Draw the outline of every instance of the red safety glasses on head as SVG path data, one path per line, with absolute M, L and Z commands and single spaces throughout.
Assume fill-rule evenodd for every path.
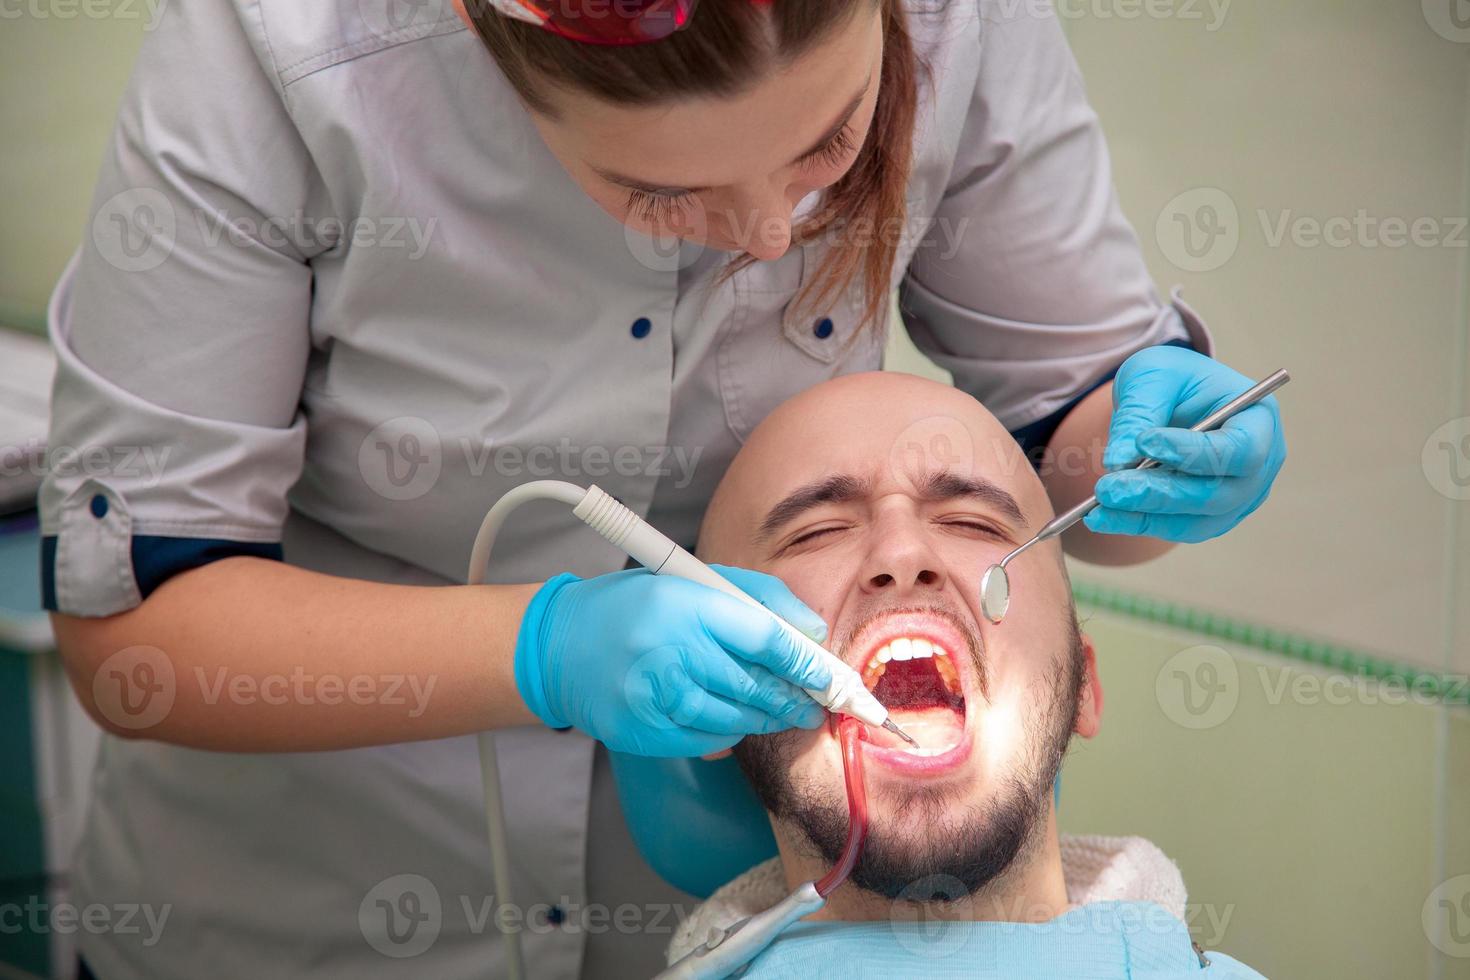
M 699 0 L 488 0 L 489 4 L 502 14 L 535 24 L 563 37 L 585 43 L 609 45 L 629 45 L 658 41 L 686 27 Z

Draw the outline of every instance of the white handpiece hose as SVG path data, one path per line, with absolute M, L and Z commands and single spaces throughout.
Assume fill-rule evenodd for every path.
M 512 900 L 509 851 L 494 735 L 487 730 L 477 735 L 487 824 L 487 834 L 491 852 L 493 882 L 499 907 L 510 907 Z M 468 585 L 483 584 L 488 561 L 496 536 L 509 513 L 522 504 L 532 499 L 548 499 L 574 505 L 582 500 L 586 492 L 573 484 L 559 481 L 536 481 L 513 488 L 497 501 L 485 515 L 475 540 L 466 579 Z M 512 929 L 501 932 L 505 955 L 505 977 L 509 980 L 524 980 L 525 974 L 519 932 Z
M 858 672 L 678 545 L 599 487 L 593 485 L 573 511 L 575 515 L 640 564 L 656 574 L 677 576 L 711 587 L 744 602 L 780 623 L 792 639 L 830 667 L 833 679 L 825 690 L 805 689 L 813 699 L 833 712 L 851 714 L 869 725 L 882 726 L 888 719 L 887 711 L 865 686 Z

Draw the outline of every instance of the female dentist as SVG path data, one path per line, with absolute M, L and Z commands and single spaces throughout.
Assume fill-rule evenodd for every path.
M 707 754 L 748 734 L 821 720 L 794 685 L 820 681 L 820 671 L 713 590 L 632 570 L 557 507 L 527 507 L 501 536 L 490 573 L 497 584 L 460 586 L 480 516 L 508 488 L 539 477 L 598 483 L 685 545 L 739 441 L 781 400 L 832 375 L 878 367 L 895 285 L 915 341 L 1038 453 L 1058 509 L 1080 499 L 1103 472 L 1146 452 L 1169 469 L 1107 475 L 1096 485 L 1103 504 L 1066 542 L 1076 556 L 1122 564 L 1225 532 L 1263 501 L 1285 453 L 1275 402 L 1247 410 L 1214 435 L 1182 430 L 1250 383 L 1213 359 L 1207 330 L 1181 301 L 1160 301 L 1113 195 L 1105 145 L 1056 19 L 1033 5 L 971 0 L 659 0 L 466 0 L 199 0 L 171 6 L 143 47 L 100 178 L 91 225 L 51 304 L 50 329 L 59 357 L 50 445 L 85 465 L 55 467 L 42 489 L 44 591 L 71 679 L 105 737 L 73 886 L 78 904 L 140 905 L 162 928 L 79 932 L 85 964 L 100 978 L 499 976 L 473 732 L 498 728 L 524 948 L 536 978 L 635 977 L 656 967 L 680 900 L 635 855 L 610 786 L 605 748 L 652 755 Z M 741 586 L 818 636 L 823 624 L 775 579 L 731 570 Z M 648 680 L 647 657 L 673 667 Z

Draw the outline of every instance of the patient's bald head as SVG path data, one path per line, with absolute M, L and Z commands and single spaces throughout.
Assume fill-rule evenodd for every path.
M 1033 532 L 1053 516 L 1046 492 L 1012 436 L 978 400 L 950 386 L 897 372 L 869 372 L 842 376 L 798 394 L 778 407 L 751 434 L 714 494 L 700 534 L 700 551 L 728 560 L 760 551 L 751 531 L 761 532 L 767 515 L 759 510 L 772 484 L 807 483 L 790 477 L 800 474 L 814 481 L 837 475 L 890 477 L 895 485 L 910 486 L 937 472 L 989 482 L 1011 495 Z

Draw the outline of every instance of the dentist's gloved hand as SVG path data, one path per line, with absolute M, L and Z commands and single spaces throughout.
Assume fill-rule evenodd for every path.
M 514 660 L 517 688 L 528 707 L 551 728 L 577 727 L 616 751 L 648 756 L 693 757 L 728 749 L 746 735 L 821 726 L 826 713 L 799 687 L 824 688 L 832 681 L 830 668 L 793 642 L 771 619 L 728 595 L 689 580 L 632 569 L 583 580 L 568 573 L 551 578 L 534 596 L 522 620 Z M 814 639 L 825 639 L 827 625 L 775 577 L 739 568 L 712 566 L 716 571 Z
M 1153 347 L 1135 353 L 1122 365 L 1114 381 L 1114 409 L 1103 465 L 1115 471 L 1145 456 L 1160 461 L 1158 469 L 1107 473 L 1095 485 L 1100 505 L 1084 518 L 1084 524 L 1094 532 L 1153 536 L 1176 542 L 1199 542 L 1224 534 L 1261 505 L 1284 461 L 1286 448 L 1277 400 L 1273 395 L 1227 420 L 1221 428 L 1207 433 L 1191 433 L 1187 428 L 1254 385 L 1254 381 L 1209 357 L 1180 347 Z

